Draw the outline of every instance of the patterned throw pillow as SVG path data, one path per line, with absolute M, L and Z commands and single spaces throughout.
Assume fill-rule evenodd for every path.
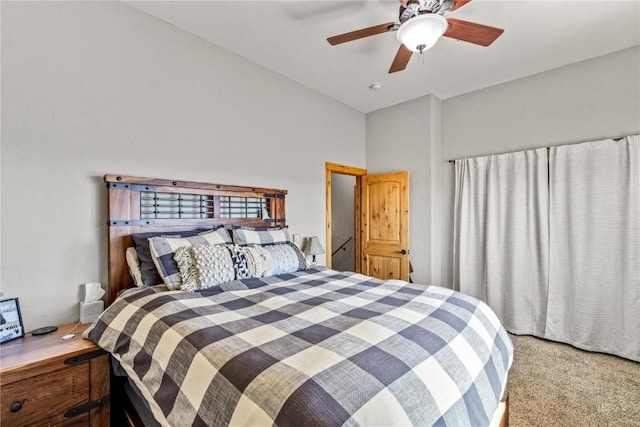
M 154 237 L 149 240 L 150 251 L 157 269 L 166 285 L 171 289 L 179 289 L 182 283 L 180 272 L 178 265 L 174 259 L 175 252 L 181 247 L 199 244 L 206 245 L 223 245 L 231 243 L 231 238 L 228 231 L 222 227 L 209 232 L 202 233 L 196 236 L 181 238 L 174 238 Z
M 255 267 L 250 266 L 248 256 L 244 248 L 237 245 L 228 245 L 227 247 L 230 252 L 233 264 L 236 279 L 242 279 L 246 278 L 255 277 Z
M 279 228 L 265 228 L 239 227 L 233 229 L 235 243 L 240 246 L 259 245 L 261 246 L 286 243 L 290 242 L 290 239 L 287 227 Z
M 242 248 L 245 254 L 247 262 L 247 270 L 250 277 L 263 277 L 272 275 L 273 269 L 273 261 L 270 253 L 263 247 L 255 246 L 253 247 L 246 247 Z
M 245 256 L 246 266 L 243 265 L 237 268 L 246 271 L 247 277 L 262 277 L 295 272 L 307 268 L 306 258 L 295 244 L 291 243 L 264 246 L 242 247 L 238 249 L 243 251 Z
M 190 292 L 208 288 L 216 285 L 234 280 L 235 273 L 230 251 L 225 245 L 209 245 L 198 244 L 191 246 L 185 246 L 180 248 L 176 251 L 175 258 L 179 268 L 182 280 L 181 289 Z

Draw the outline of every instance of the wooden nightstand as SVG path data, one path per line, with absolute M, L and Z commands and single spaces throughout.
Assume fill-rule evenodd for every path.
M 72 332 L 76 336 L 67 340 L 62 339 L 76 324 L 60 326 L 57 331 L 46 335 L 38 336 L 29 335 L 0 345 L 0 419 L 3 426 L 39 425 L 108 427 L 110 422 L 110 372 L 109 355 L 90 341 L 82 338 L 82 334 L 89 325 L 81 325 Z

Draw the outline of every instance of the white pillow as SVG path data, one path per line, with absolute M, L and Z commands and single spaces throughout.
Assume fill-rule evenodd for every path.
M 144 287 L 140 265 L 136 250 L 133 246 L 126 249 L 126 260 L 129 270 L 130 274 L 134 280 L 134 284 L 139 287 Z

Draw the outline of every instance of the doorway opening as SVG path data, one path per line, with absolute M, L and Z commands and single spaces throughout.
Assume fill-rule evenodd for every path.
M 332 250 L 328 254 L 332 259 L 331 264 L 333 269 L 340 271 L 355 271 L 355 260 L 356 256 L 355 245 L 356 240 L 355 215 L 355 201 L 357 196 L 355 192 L 355 185 L 356 177 L 337 173 L 332 173 L 331 199 L 332 201 L 331 220 Z
M 361 272 L 361 261 L 360 250 L 361 246 L 360 229 L 360 200 L 361 177 L 366 175 L 366 169 L 326 162 L 326 251 L 327 255 L 326 260 L 327 267 L 342 270 Z

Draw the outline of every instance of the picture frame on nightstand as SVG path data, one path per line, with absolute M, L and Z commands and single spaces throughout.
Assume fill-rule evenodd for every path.
M 0 343 L 2 343 L 25 336 L 24 328 L 18 298 L 12 298 L 0 300 Z

